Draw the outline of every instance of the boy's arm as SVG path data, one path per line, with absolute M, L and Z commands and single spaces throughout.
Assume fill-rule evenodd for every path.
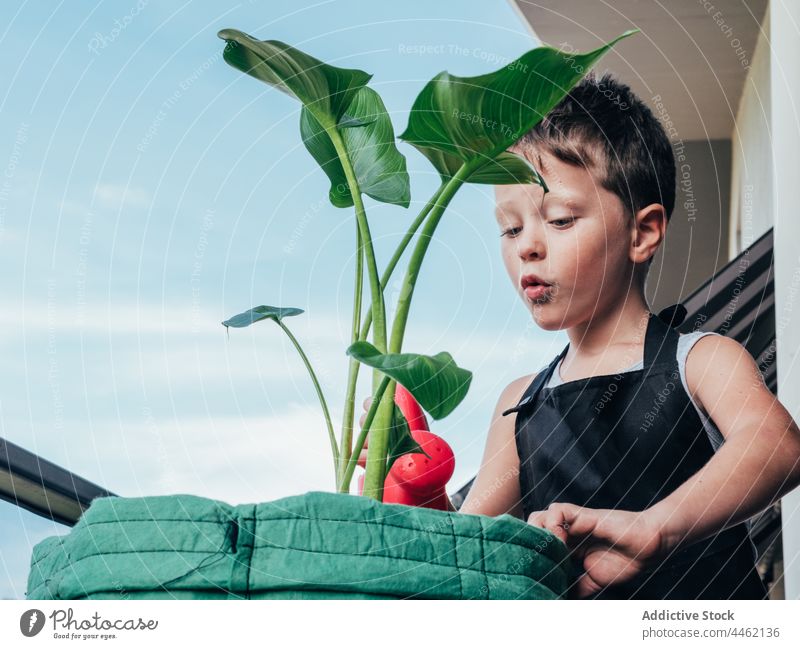
M 706 336 L 695 343 L 687 359 L 686 380 L 690 392 L 703 407 L 725 438 L 722 445 L 704 467 L 671 494 L 646 511 L 654 525 L 661 530 L 665 552 L 696 542 L 758 514 L 800 484 L 800 430 L 790 415 L 766 386 L 754 360 L 744 347 L 733 339 L 717 336 Z
M 570 503 L 553 503 L 547 510 L 531 513 L 529 523 L 549 530 L 566 544 L 581 562 L 584 572 L 574 587 L 575 597 L 586 597 L 613 583 L 624 583 L 649 567 L 657 567 L 677 548 L 699 541 L 755 515 L 800 484 L 800 430 L 789 414 L 766 387 L 754 361 L 746 350 L 733 339 L 708 335 L 695 344 L 687 360 L 687 386 L 723 434 L 725 441 L 705 466 L 668 496 L 643 512 L 586 508 Z
M 520 499 L 519 474 L 519 459 L 517 453 L 515 438 L 515 414 L 503 417 L 500 413 L 517 403 L 536 374 L 521 377 L 511 382 L 503 391 L 498 399 L 488 434 L 480 469 L 470 490 L 461 508 L 459 513 L 493 516 L 509 513 L 519 518 L 523 515 Z

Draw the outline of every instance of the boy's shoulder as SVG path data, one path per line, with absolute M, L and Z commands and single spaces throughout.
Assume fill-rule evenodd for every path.
M 729 397 L 735 394 L 743 395 L 754 389 L 768 391 L 761 373 L 752 356 L 742 344 L 732 338 L 719 334 L 702 336 L 692 344 L 686 357 L 685 370 L 687 388 L 690 394 L 709 414 Z
M 533 373 L 522 376 L 510 382 L 503 390 L 498 400 L 500 408 L 504 410 L 514 406 L 519 402 L 531 382 L 535 379 L 539 372 L 538 371 Z

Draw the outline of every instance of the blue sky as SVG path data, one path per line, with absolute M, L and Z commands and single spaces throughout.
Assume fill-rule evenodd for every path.
M 0 435 L 123 496 L 192 493 L 236 503 L 264 501 L 316 489 L 334 489 L 328 443 L 314 390 L 291 345 L 271 323 L 226 333 L 219 321 L 258 304 L 301 307 L 306 313 L 287 322 L 317 367 L 337 429 L 340 425 L 350 327 L 355 240 L 353 211 L 333 208 L 327 201 L 328 182 L 300 142 L 298 103 L 223 63 L 217 31 L 231 26 L 263 39 L 280 39 L 332 64 L 367 70 L 401 133 L 414 98 L 427 80 L 443 69 L 465 76 L 491 71 L 537 45 L 506 0 L 389 3 L 269 1 L 226 4 L 203 1 L 167 3 L 129 1 L 80 5 L 3 2 L 0 6 L 0 40 L 5 54 L 0 87 L 0 237 L 3 370 L 0 374 Z M 475 375 L 467 398 L 453 414 L 433 427 L 456 450 L 457 466 L 451 491 L 475 474 L 497 396 L 509 381 L 539 369 L 564 347 L 566 334 L 539 331 L 516 295 L 501 262 L 490 187 L 468 186 L 457 196 L 435 235 L 417 285 L 404 350 L 425 353 L 449 352 Z M 0 597 L 23 597 L 31 546 L 46 536 L 67 530 L 0 502 Z M 414 149 L 401 143 L 411 175 L 413 204 L 409 210 L 366 201 L 380 268 L 384 266 L 404 231 L 437 184 L 431 166 Z M 369 394 L 370 374 L 362 370 L 357 402 Z M 388 287 L 389 305 L 395 301 L 397 285 Z

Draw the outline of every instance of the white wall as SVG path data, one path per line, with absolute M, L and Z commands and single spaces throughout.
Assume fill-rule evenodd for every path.
M 732 141 L 730 256 L 734 257 L 768 229 L 774 226 L 776 337 L 779 399 L 796 420 L 800 420 L 800 365 L 796 362 L 800 348 L 800 222 L 797 212 L 800 202 L 800 33 L 800 4 L 791 0 L 772 0 L 767 11 L 740 101 Z M 796 489 L 782 500 L 785 599 L 800 599 L 800 489 Z
M 800 204 L 800 33 L 800 4 L 793 0 L 774 0 L 770 3 L 771 79 L 771 109 L 774 189 L 773 200 L 775 219 L 775 271 L 778 395 L 781 401 L 796 420 L 800 419 L 800 365 L 797 361 L 800 348 L 800 222 L 797 211 Z M 800 488 L 785 496 L 782 502 L 784 562 L 786 599 L 800 599 Z
M 735 125 L 731 136 L 732 150 L 730 215 L 731 225 L 729 232 L 728 258 L 732 259 L 774 225 L 771 120 L 769 22 L 769 10 L 767 10 L 738 106 Z

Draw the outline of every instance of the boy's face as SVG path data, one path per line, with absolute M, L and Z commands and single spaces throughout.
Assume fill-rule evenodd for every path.
M 496 186 L 496 217 L 501 234 L 501 253 L 510 279 L 539 326 L 546 330 L 566 329 L 585 322 L 623 300 L 631 289 L 633 262 L 629 254 L 635 235 L 635 228 L 625 213 L 621 200 L 598 183 L 588 170 L 563 162 L 542 150 L 532 161 L 547 183 L 550 192 L 535 184 Z M 524 277 L 533 273 L 551 286 L 542 288 L 525 288 Z

